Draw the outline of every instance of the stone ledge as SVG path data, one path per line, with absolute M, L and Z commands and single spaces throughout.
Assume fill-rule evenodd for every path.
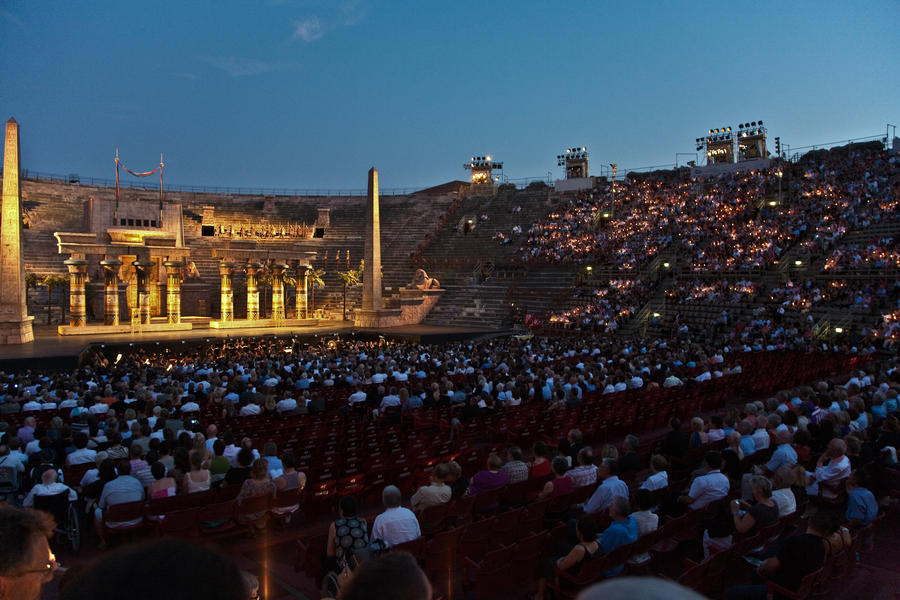
M 67 325 L 58 326 L 58 335 L 81 335 L 104 334 L 130 334 L 132 330 L 130 323 L 123 325 L 89 325 L 81 327 L 75 327 Z M 189 331 L 193 328 L 191 323 L 182 322 L 178 324 L 160 323 L 142 324 L 139 329 L 135 326 L 135 333 L 161 332 L 170 331 Z
M 240 320 L 226 321 L 217 320 L 208 322 L 211 329 L 235 329 L 258 328 L 300 327 L 301 326 L 314 326 L 318 324 L 318 320 L 314 319 L 285 319 L 277 321 L 273 319 L 261 319 L 252 321 L 244 319 L 238 319 Z
M 21 344 L 32 342 L 34 341 L 34 336 L 32 326 L 34 316 L 27 316 L 21 320 L 9 320 L 0 322 L 0 344 L 4 345 Z

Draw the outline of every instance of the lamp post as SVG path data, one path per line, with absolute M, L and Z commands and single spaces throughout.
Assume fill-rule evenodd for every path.
M 775 174 L 778 178 L 778 197 L 779 205 L 783 204 L 782 203 L 782 185 L 783 171 L 779 168 Z

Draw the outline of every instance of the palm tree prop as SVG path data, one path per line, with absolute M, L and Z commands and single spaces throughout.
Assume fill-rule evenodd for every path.
M 349 287 L 353 287 L 361 283 L 364 266 L 364 261 L 361 261 L 358 268 L 345 271 L 338 271 L 337 274 L 341 280 L 343 285 L 343 320 L 346 321 L 347 295 L 347 291 Z

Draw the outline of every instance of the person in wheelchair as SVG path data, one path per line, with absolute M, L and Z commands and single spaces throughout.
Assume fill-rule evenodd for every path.
M 35 503 L 35 496 L 54 496 L 68 491 L 68 502 L 75 502 L 78 497 L 77 492 L 65 484 L 58 482 L 58 472 L 52 466 L 43 471 L 40 482 L 34 485 L 25 498 L 23 502 L 23 506 L 28 507 L 33 507 Z

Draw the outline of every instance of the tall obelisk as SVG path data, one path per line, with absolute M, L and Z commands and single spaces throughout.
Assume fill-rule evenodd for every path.
M 365 235 L 362 311 L 378 311 L 382 309 L 382 285 L 381 262 L 380 225 L 380 215 L 378 185 L 378 172 L 373 166 L 368 173 L 368 183 L 365 216 L 366 222 Z
M 21 244 L 21 201 L 20 178 L 20 155 L 18 123 L 11 117 L 6 124 L 3 179 L 2 186 L 2 205 L 0 205 L 0 344 L 19 344 L 33 341 L 32 318 L 27 315 L 25 278 Z

